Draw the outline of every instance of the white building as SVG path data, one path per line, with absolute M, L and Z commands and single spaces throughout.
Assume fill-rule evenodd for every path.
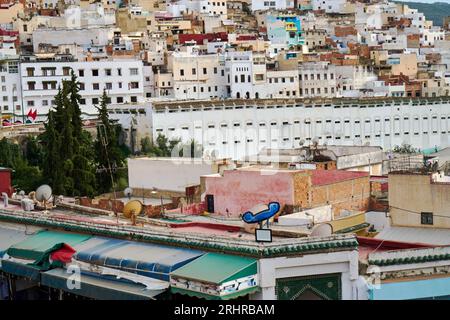
M 223 61 L 223 56 L 218 54 L 199 54 L 194 47 L 187 47 L 188 52 L 174 52 L 169 59 L 169 68 L 173 71 L 174 98 L 182 100 L 195 99 L 201 99 L 224 98 L 228 96 L 227 92 L 225 68 Z
M 305 62 L 300 64 L 298 70 L 299 74 L 300 96 L 305 97 L 337 97 L 336 82 L 336 66 L 327 62 Z
M 23 121 L 21 109 L 21 94 L 19 70 L 19 56 L 0 56 L 0 106 L 0 127 L 2 119 L 7 119 L 12 122 L 15 120 Z
M 49 110 L 54 104 L 54 98 L 63 80 L 70 79 L 71 70 L 73 70 L 80 84 L 80 94 L 82 98 L 80 104 L 81 110 L 85 117 L 93 116 L 98 112 L 94 106 L 98 106 L 103 90 L 106 89 L 108 95 L 111 99 L 111 104 L 122 104 L 143 102 L 144 96 L 143 62 L 139 60 L 133 60 L 119 59 L 119 60 L 83 62 L 73 61 L 62 61 L 44 62 L 32 61 L 20 63 L 20 70 L 23 104 L 25 114 L 30 110 L 37 110 L 39 120 L 44 120 Z
M 279 10 L 293 9 L 295 1 L 293 0 L 252 0 L 251 3 L 251 7 L 252 11 L 263 10 L 268 10 L 272 9 Z
M 429 148 L 437 145 L 443 147 L 450 145 L 450 100 L 443 98 L 430 100 L 422 99 L 396 101 L 391 99 L 366 99 L 326 100 L 231 100 L 218 102 L 202 101 L 181 103 L 177 102 L 162 102 L 153 104 L 153 125 L 152 134 L 155 139 L 159 133 L 172 137 L 180 137 L 186 142 L 193 138 L 204 146 L 205 151 L 210 152 L 214 150 L 218 157 L 228 157 L 241 160 L 245 155 L 257 154 L 262 148 L 283 148 L 298 147 L 302 140 L 307 144 L 311 143 L 313 138 L 317 137 L 321 143 L 341 145 L 362 145 L 366 143 L 388 149 L 406 142 L 418 148 Z

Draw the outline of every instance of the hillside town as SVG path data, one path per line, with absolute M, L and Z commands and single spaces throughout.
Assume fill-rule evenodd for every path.
M 441 21 L 434 21 L 408 3 L 374 0 L 0 0 L 0 300 L 169 300 L 182 301 L 229 300 L 450 300 L 450 3 Z

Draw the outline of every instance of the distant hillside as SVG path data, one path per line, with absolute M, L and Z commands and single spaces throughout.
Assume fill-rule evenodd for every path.
M 432 20 L 434 25 L 438 26 L 442 26 L 444 17 L 450 16 L 450 3 L 436 2 L 432 4 L 413 2 L 401 2 L 397 3 L 407 4 L 411 8 L 418 9 L 418 11 L 424 13 L 427 20 Z

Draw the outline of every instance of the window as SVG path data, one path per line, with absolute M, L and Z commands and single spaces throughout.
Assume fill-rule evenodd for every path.
M 27 83 L 28 85 L 28 90 L 35 90 L 35 82 L 29 82 Z
M 85 70 L 82 69 L 78 70 L 79 77 L 84 77 L 84 71 Z
M 99 83 L 93 83 L 93 90 L 99 90 Z
M 138 75 L 138 68 L 130 68 L 130 75 Z
M 111 76 L 112 74 L 112 73 L 111 69 L 105 69 L 105 75 L 107 76 Z
M 117 71 L 118 72 L 118 76 L 121 76 L 122 75 L 122 71 L 121 68 L 118 68 Z
M 138 89 L 139 87 L 139 82 L 130 82 L 130 89 Z
M 192 68 L 192 75 L 196 75 L 196 68 Z
M 34 106 L 34 100 L 29 100 L 31 101 L 27 101 L 27 106 L 32 107 Z
M 92 72 L 92 76 L 98 76 L 99 74 L 98 69 L 93 69 Z
M 70 74 L 70 72 L 71 68 L 69 67 L 63 67 L 63 75 L 65 76 L 69 76 Z
M 34 68 L 29 68 L 25 69 L 27 70 L 27 76 L 31 77 L 34 76 Z
M 96 105 L 97 104 L 99 103 L 99 99 L 97 98 L 92 98 L 92 104 Z
M 217 74 L 217 67 L 214 67 L 214 74 Z
M 429 212 L 421 212 L 421 224 L 426 225 L 433 225 L 433 213 Z
M 123 103 L 123 97 L 117 97 L 117 101 L 116 99 L 117 103 Z
M 207 68 L 203 68 L 203 74 L 206 75 L 207 73 Z
M 184 76 L 184 69 L 180 69 L 180 76 Z
M 79 90 L 81 91 L 85 90 L 85 84 L 80 82 L 79 85 Z
M 55 68 L 41 68 L 42 74 L 44 76 L 54 76 L 56 73 Z
M 132 103 L 137 103 L 137 97 L 135 96 L 131 96 L 130 99 Z
M 112 83 L 105 83 L 105 89 L 107 90 L 111 90 L 112 88 Z

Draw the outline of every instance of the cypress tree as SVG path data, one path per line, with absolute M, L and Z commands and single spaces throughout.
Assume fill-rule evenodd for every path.
M 119 141 L 119 137 L 121 129 L 120 125 L 114 125 L 109 118 L 108 110 L 107 107 L 109 99 L 105 90 L 104 90 L 100 101 L 100 105 L 97 109 L 99 114 L 99 123 L 97 127 L 97 138 L 95 142 L 96 159 L 97 167 L 97 179 L 98 187 L 102 193 L 111 191 L 112 185 L 110 170 L 111 168 L 114 181 L 117 181 L 120 175 L 116 168 L 123 166 L 125 162 L 125 157 L 120 147 Z

